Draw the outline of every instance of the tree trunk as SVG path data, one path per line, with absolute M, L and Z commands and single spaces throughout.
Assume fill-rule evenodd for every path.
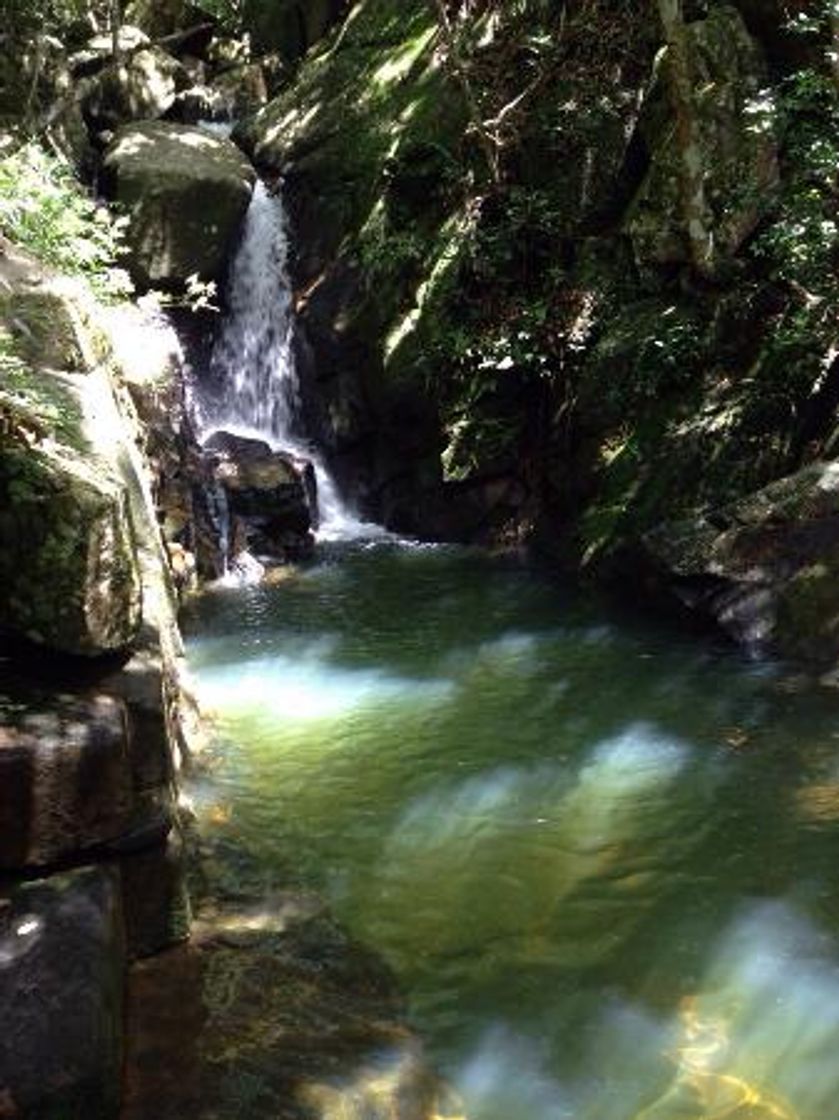
M 461 87 L 466 105 L 470 126 L 477 138 L 485 158 L 492 183 L 497 185 L 500 181 L 500 154 L 497 139 L 489 130 L 483 119 L 480 107 L 458 42 L 457 33 L 451 22 L 446 5 L 446 0 L 433 0 L 438 23 L 445 47 L 449 69 Z
M 711 277 L 715 271 L 713 230 L 705 196 L 704 181 L 705 176 L 695 114 L 694 89 L 686 27 L 683 18 L 681 0 L 657 0 L 658 12 L 668 50 L 667 58 L 670 99 L 675 121 L 677 153 L 679 160 L 682 216 L 689 244 L 691 263 L 702 276 Z
M 121 23 L 120 0 L 111 0 L 110 7 L 111 41 L 112 39 L 112 52 L 115 64 L 118 64 L 120 60 L 120 35 Z

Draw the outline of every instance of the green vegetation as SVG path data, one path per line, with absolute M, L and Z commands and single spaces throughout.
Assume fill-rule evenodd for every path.
M 68 274 L 84 276 L 104 298 L 125 296 L 131 289 L 127 275 L 117 264 L 122 248 L 124 219 L 113 217 L 105 206 L 95 204 L 75 177 L 72 169 L 65 159 L 45 152 L 33 140 L 0 159 L 0 233 L 57 270 Z

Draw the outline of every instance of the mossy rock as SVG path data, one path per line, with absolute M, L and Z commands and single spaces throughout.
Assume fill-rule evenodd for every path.
M 137 635 L 141 620 L 141 589 L 129 503 L 124 486 L 97 463 L 88 463 L 64 449 L 53 452 L 20 449 L 6 451 L 0 459 L 0 579 L 5 591 L 0 607 L 0 623 L 40 644 L 72 654 L 99 655 L 127 648 Z
M 815 463 L 738 501 L 701 516 L 663 524 L 643 538 L 648 557 L 664 580 L 685 603 L 716 620 L 733 638 L 761 649 L 822 664 L 834 664 L 839 653 L 839 463 Z
M 657 124 L 642 121 L 653 147 L 650 169 L 630 208 L 625 224 L 641 264 L 657 266 L 689 261 L 689 246 L 682 203 L 682 158 L 691 158 L 704 168 L 705 201 L 713 240 L 713 271 L 724 270 L 771 206 L 779 178 L 774 111 L 765 90 L 768 78 L 766 61 L 759 44 L 751 37 L 735 7 L 725 4 L 712 8 L 707 18 L 690 24 L 686 33 L 695 89 L 691 109 L 696 149 L 687 157 L 681 152 L 671 113 L 661 114 Z M 660 89 L 649 101 L 655 117 L 655 106 L 661 107 L 664 94 Z M 667 85 L 667 56 L 659 69 L 659 82 Z
M 96 419 L 102 408 L 102 395 L 113 405 L 102 362 L 111 353 L 89 307 L 76 289 L 42 277 L 39 284 L 22 283 L 7 292 L 0 303 L 0 356 L 4 375 L 0 393 L 0 578 L 5 592 L 0 602 L 0 626 L 67 654 L 98 655 L 125 649 L 136 637 L 141 621 L 141 587 L 128 490 L 117 451 L 112 445 L 114 433 L 104 433 Z

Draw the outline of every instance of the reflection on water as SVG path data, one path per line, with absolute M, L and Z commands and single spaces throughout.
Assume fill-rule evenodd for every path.
M 415 1020 L 470 1120 L 835 1120 L 839 1113 L 839 882 L 838 742 L 831 696 L 786 686 L 779 669 L 744 664 L 729 652 L 682 644 L 670 633 L 612 617 L 530 574 L 459 551 L 379 549 L 330 559 L 277 587 L 211 595 L 196 607 L 190 648 L 205 703 L 220 713 L 224 743 L 216 772 L 196 797 L 206 822 L 261 865 L 266 899 L 293 880 L 324 892 L 351 933 L 384 955 L 405 988 Z

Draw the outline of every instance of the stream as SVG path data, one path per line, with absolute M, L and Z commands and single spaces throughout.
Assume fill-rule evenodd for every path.
M 203 829 L 223 833 L 226 843 L 247 856 L 257 896 L 293 886 L 319 891 L 350 935 L 385 959 L 407 1000 L 409 1019 L 468 1120 L 836 1120 L 839 1097 L 839 744 L 834 695 L 784 671 L 564 590 L 539 572 L 468 549 L 364 541 L 320 546 L 317 560 L 273 586 L 213 589 L 193 604 L 184 623 L 201 701 L 219 720 L 213 766 L 191 791 Z

